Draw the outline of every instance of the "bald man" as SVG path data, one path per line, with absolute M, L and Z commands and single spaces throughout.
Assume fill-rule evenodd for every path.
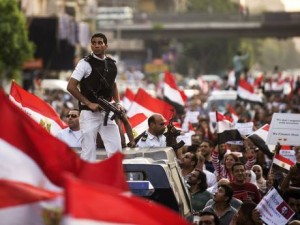
M 152 114 L 148 119 L 148 129 L 143 135 L 137 143 L 136 147 L 144 148 L 148 147 L 152 148 L 159 147 L 166 147 L 166 138 L 164 134 L 164 133 L 166 129 L 166 119 L 160 114 Z

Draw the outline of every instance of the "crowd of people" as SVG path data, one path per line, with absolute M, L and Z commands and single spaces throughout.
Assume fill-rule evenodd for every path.
M 191 144 L 174 149 L 176 153 L 183 177 L 190 192 L 193 214 L 196 219 L 194 224 L 249 225 L 264 224 L 256 207 L 272 187 L 276 188 L 295 213 L 289 224 L 300 224 L 300 155 L 300 146 L 291 146 L 295 152 L 296 164 L 292 166 L 286 175 L 272 166 L 272 158 L 258 146 L 246 137 L 239 143 L 232 142 L 218 143 L 218 134 L 211 128 L 208 113 L 203 107 L 205 97 L 200 89 L 200 95 L 191 97 L 187 104 L 186 112 L 191 111 L 198 113 L 197 120 L 192 123 L 194 133 L 191 139 Z M 69 126 L 60 132 L 57 136 L 71 146 L 81 148 L 81 158 L 91 161 L 96 161 L 96 150 L 99 136 L 109 156 L 116 152 L 121 151 L 124 146 L 124 139 L 120 130 L 120 121 L 124 123 L 128 134 L 133 134 L 126 115 L 122 118 L 114 120 L 107 119 L 106 113 L 102 106 L 98 104 L 97 98 L 102 97 L 110 101 L 114 100 L 115 107 L 120 111 L 124 112 L 119 95 L 116 80 L 117 69 L 114 60 L 105 55 L 105 51 L 108 47 L 106 38 L 104 34 L 99 33 L 92 35 L 91 42 L 92 54 L 81 60 L 72 74 L 68 86 L 68 90 L 79 102 L 79 110 L 67 104 L 68 100 L 63 104 L 59 103 L 59 98 L 53 99 L 52 104 L 55 108 L 59 108 L 62 116 Z M 267 88 L 269 83 L 276 82 L 280 79 L 279 75 L 270 79 L 260 80 L 256 83 L 257 88 L 261 90 L 265 98 L 265 104 L 261 105 L 238 101 L 233 107 L 240 123 L 253 122 L 253 131 L 265 124 L 270 124 L 273 113 L 299 113 L 300 107 L 300 80 L 284 80 L 291 84 L 291 91 L 287 94 L 280 91 Z M 163 147 L 170 146 L 164 133 L 167 128 L 167 120 L 161 115 L 156 113 L 148 118 L 148 128 L 137 140 L 130 136 L 130 147 Z M 240 65 L 249 55 L 238 53 L 234 59 L 235 65 L 236 86 L 238 80 L 251 78 Z M 176 119 L 183 123 L 185 114 Z

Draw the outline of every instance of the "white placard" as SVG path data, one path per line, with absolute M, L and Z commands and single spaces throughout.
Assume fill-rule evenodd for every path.
M 235 126 L 237 130 L 238 128 L 238 132 L 239 131 L 241 135 L 245 136 L 249 135 L 253 133 L 253 122 L 249 122 L 245 123 L 236 123 Z
M 261 216 L 261 218 L 265 223 L 269 225 L 273 225 L 286 224 L 292 217 L 295 213 L 288 204 L 284 201 L 275 188 L 272 188 L 263 198 L 257 206 L 256 208 L 257 208 Z
M 278 142 L 282 145 L 293 145 L 297 146 L 300 145 L 300 114 L 280 113 L 274 113 L 272 119 L 267 139 L 267 144 L 272 144 L 276 145 Z

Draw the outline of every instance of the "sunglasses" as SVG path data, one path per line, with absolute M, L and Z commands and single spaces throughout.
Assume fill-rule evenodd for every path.
M 70 114 L 65 117 L 70 118 L 77 118 L 79 116 L 75 114 Z

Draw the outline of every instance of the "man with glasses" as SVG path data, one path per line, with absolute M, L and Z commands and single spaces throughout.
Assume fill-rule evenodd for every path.
M 138 141 L 136 146 L 141 148 L 150 147 L 150 148 L 157 147 L 166 147 L 166 138 L 164 134 L 166 129 L 166 119 L 160 114 L 152 114 L 148 119 L 148 130 L 144 132 L 140 139 Z
M 57 133 L 56 137 L 63 141 L 64 142 L 69 146 L 73 148 L 81 148 L 81 134 L 79 124 L 79 110 L 77 109 L 71 109 L 66 116 L 67 120 L 66 121 L 69 127 L 64 129 L 63 129 Z

